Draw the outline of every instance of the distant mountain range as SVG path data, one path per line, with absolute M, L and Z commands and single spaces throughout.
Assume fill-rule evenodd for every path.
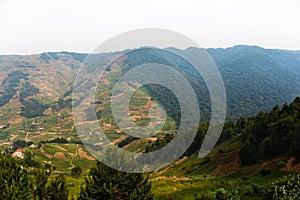
M 228 104 L 228 119 L 236 119 L 241 116 L 246 117 L 254 114 L 262 110 L 268 111 L 276 104 L 280 105 L 285 102 L 291 102 L 295 97 L 300 95 L 300 51 L 295 51 L 271 49 L 265 49 L 260 47 L 240 45 L 224 49 L 219 48 L 217 49 L 210 48 L 206 50 L 214 60 L 222 76 L 227 94 Z M 73 53 L 67 52 L 50 52 L 34 55 L 23 55 L 25 56 L 14 55 L 0 56 L 0 101 L 1 123 L 6 123 L 12 118 L 32 118 L 46 113 L 51 108 L 61 109 L 63 106 L 70 107 L 71 103 L 72 86 L 78 69 L 88 54 Z M 181 60 L 175 56 L 161 50 L 149 51 L 145 49 L 132 54 L 129 52 L 127 61 L 125 61 L 126 67 L 133 67 L 141 63 L 149 63 L 154 62 L 170 65 L 182 70 L 186 74 L 200 99 L 200 109 L 204 112 L 204 116 L 209 116 L 209 107 L 210 103 L 206 86 L 200 76 L 194 76 L 187 62 Z M 155 97 L 162 102 L 167 99 L 168 92 L 163 96 L 157 93 L 157 88 L 149 86 L 147 89 Z M 114 53 L 107 53 L 99 55 L 108 63 L 112 58 L 120 54 L 119 51 Z M 185 54 L 193 54 L 192 49 L 180 50 L 175 51 L 184 51 Z M 58 105 L 59 100 L 64 100 L 64 104 Z

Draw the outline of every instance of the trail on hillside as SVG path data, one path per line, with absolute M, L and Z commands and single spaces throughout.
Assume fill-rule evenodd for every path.
M 25 141 L 28 142 L 29 141 L 28 137 L 30 133 L 31 132 L 27 132 L 26 136 L 25 137 Z
M 78 152 L 79 146 L 77 143 L 76 148 L 76 150 L 74 155 L 71 159 L 70 162 L 71 168 L 74 168 L 76 166 L 73 164 L 73 160 L 78 156 Z

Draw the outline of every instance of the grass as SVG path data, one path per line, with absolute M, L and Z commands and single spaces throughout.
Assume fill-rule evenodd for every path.
M 252 189 L 252 185 L 258 185 L 263 187 L 267 187 L 269 183 L 275 180 L 284 175 L 289 174 L 289 172 L 277 171 L 272 171 L 272 173 L 266 176 L 263 176 L 258 173 L 254 175 L 247 178 L 244 178 L 240 176 L 230 175 L 232 176 L 212 176 L 205 174 L 200 174 L 198 173 L 193 175 L 189 174 L 184 174 L 184 170 L 180 175 L 180 172 L 174 172 L 167 171 L 169 172 L 159 176 L 154 174 L 152 177 L 152 191 L 155 197 L 154 199 L 172 199 L 176 197 L 175 199 L 195 199 L 196 196 L 209 195 L 214 195 L 219 188 L 223 188 L 227 191 L 237 190 L 241 197 L 241 199 L 260 199 L 259 195 L 254 196 L 250 196 L 246 195 L 246 192 Z M 189 180 L 182 180 L 174 178 L 175 175 L 178 178 L 182 177 L 189 178 Z M 167 177 L 167 179 L 157 180 L 154 179 L 158 177 Z M 189 161 L 184 166 L 188 165 Z M 240 170 L 244 170 L 243 168 Z

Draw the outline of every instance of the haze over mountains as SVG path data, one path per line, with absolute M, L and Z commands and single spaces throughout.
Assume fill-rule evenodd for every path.
M 222 76 L 227 94 L 228 104 L 228 119 L 236 119 L 241 116 L 246 117 L 254 114 L 262 110 L 269 110 L 276 104 L 280 105 L 285 102 L 291 102 L 295 97 L 300 95 L 300 52 L 296 51 L 264 49 L 260 47 L 240 45 L 225 49 L 207 49 L 207 51 L 214 60 Z M 87 54 L 72 53 L 66 52 L 52 52 L 38 55 L 28 55 L 20 56 L 16 55 L 6 56 L 0 56 L 0 80 L 1 84 L 0 93 L 0 102 L 2 118 L 1 123 L 6 123 L 13 118 L 20 118 L 24 117 L 28 118 L 43 115 L 51 107 L 55 106 L 59 100 L 65 100 L 63 106 L 71 106 L 72 84 L 75 78 L 77 71 L 87 55 Z M 153 51 L 151 52 L 140 52 L 141 56 L 137 59 L 128 59 L 127 65 L 136 65 L 140 62 L 147 63 L 155 62 L 168 64 L 174 66 L 185 73 L 190 74 L 188 63 L 183 62 L 164 51 Z M 209 112 L 209 103 L 208 93 L 204 82 L 196 77 L 190 76 L 192 84 L 198 96 L 202 101 L 199 109 Z M 108 62 L 121 52 L 100 55 Z M 185 49 L 184 54 L 193 54 L 192 49 Z

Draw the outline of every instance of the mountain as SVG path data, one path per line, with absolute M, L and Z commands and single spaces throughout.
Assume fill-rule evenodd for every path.
M 223 49 L 207 49 L 207 51 L 214 60 L 222 76 L 225 86 L 228 102 L 228 119 L 236 119 L 241 116 L 247 117 L 256 113 L 262 110 L 268 111 L 276 104 L 280 104 L 291 101 L 300 94 L 300 55 L 299 51 L 294 51 L 270 49 L 266 49 L 255 46 L 246 46 L 241 45 Z M 1 113 L 6 116 L 2 123 L 8 122 L 10 116 L 16 118 L 23 117 L 28 118 L 43 115 L 46 110 L 62 99 L 70 98 L 72 85 L 77 71 L 88 54 L 61 52 L 56 53 L 51 52 L 38 55 L 20 56 L 0 56 L 0 80 L 1 84 L 0 95 L 0 103 Z M 203 116 L 209 116 L 210 101 L 208 97 L 208 92 L 206 86 L 200 76 L 191 76 L 193 73 L 190 64 L 175 56 L 165 51 L 155 50 L 153 51 L 141 50 L 134 53 L 129 53 L 129 59 L 124 63 L 132 67 L 138 64 L 155 62 L 170 65 L 185 73 L 192 84 L 199 98 L 200 106 L 200 110 L 204 112 Z M 96 55 L 103 57 L 104 61 L 108 63 L 110 61 L 122 52 L 115 52 L 115 53 Z M 192 56 L 193 52 L 192 49 L 180 50 L 176 49 L 179 51 Z M 152 95 L 159 95 L 154 93 L 155 89 L 152 90 Z M 10 105 L 14 104 L 13 109 Z M 10 113 L 6 113 L 9 109 Z M 148 89 L 151 90 L 151 85 Z

